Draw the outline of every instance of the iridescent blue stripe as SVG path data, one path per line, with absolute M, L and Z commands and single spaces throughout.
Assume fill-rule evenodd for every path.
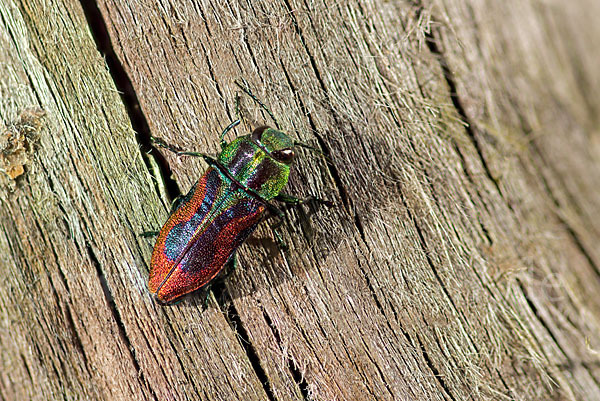
M 170 261 L 175 261 L 188 244 L 198 227 L 204 220 L 217 198 L 219 190 L 222 184 L 222 177 L 218 170 L 214 169 L 207 172 L 205 188 L 205 193 L 203 201 L 194 213 L 191 219 L 185 222 L 180 223 L 174 226 L 165 239 L 165 255 Z M 196 188 L 194 186 L 186 197 L 191 199 Z M 189 203 L 184 201 L 180 206 L 181 207 Z

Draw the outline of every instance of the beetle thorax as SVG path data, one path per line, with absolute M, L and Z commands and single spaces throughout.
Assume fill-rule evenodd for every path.
M 255 191 L 267 201 L 278 195 L 286 184 L 289 176 L 290 166 L 280 162 L 271 157 L 264 148 L 252 141 L 251 136 L 247 135 L 239 138 L 235 140 L 226 147 L 219 156 L 219 161 L 223 167 L 227 169 L 232 177 L 241 184 Z

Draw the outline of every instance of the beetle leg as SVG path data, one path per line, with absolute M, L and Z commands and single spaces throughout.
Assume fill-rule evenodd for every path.
M 151 141 L 155 144 L 174 153 L 178 156 L 188 156 L 203 157 L 207 162 L 214 161 L 213 157 L 207 154 L 200 152 L 190 152 L 182 151 L 178 148 L 163 141 L 161 138 L 151 137 Z
M 223 274 L 219 278 L 219 280 L 224 280 L 228 278 L 237 268 L 238 264 L 237 257 L 237 253 L 234 252 L 230 257 L 226 263 L 226 264 L 223 270 Z
M 302 199 L 283 193 L 279 193 L 274 199 L 284 203 L 290 207 L 296 207 L 300 205 L 313 202 L 330 207 L 331 207 L 335 204 L 331 201 L 322 199 L 312 195 Z M 298 208 L 298 212 L 301 218 L 300 222 L 307 238 L 312 238 L 312 230 L 310 226 L 310 221 L 302 208 Z M 280 245 L 283 241 L 276 229 L 283 223 L 281 219 L 272 229 L 277 240 Z M 284 246 L 284 250 L 288 248 Z
M 146 231 L 139 234 L 139 236 L 143 238 L 146 238 L 158 236 L 160 232 L 158 231 Z
M 283 239 L 279 231 L 279 230 L 283 224 L 285 214 L 282 210 L 275 206 L 269 203 L 266 203 L 267 208 L 272 215 L 276 217 L 277 221 L 270 225 L 272 231 L 279 248 L 285 252 L 288 248 L 286 243 Z
M 185 199 L 185 195 L 177 195 L 179 196 L 175 197 L 171 203 L 171 208 L 170 212 L 173 213 Z
M 322 199 L 312 195 L 302 199 L 296 197 L 288 194 L 281 193 L 275 197 L 275 199 L 284 203 L 296 206 L 307 203 L 313 201 L 326 206 L 331 207 L 335 204 L 331 201 Z
M 270 225 L 272 231 L 278 246 L 281 250 L 286 251 L 288 250 L 288 246 L 287 244 L 283 239 L 280 232 L 279 231 L 283 223 L 283 219 L 281 216 L 277 216 L 278 220 L 274 223 Z
M 161 147 L 171 151 L 175 153 L 179 153 L 181 150 L 175 146 L 167 143 L 163 140 L 159 138 L 152 136 L 150 138 L 152 144 L 155 144 Z
M 202 302 L 203 308 L 202 306 L 203 313 L 208 307 L 208 299 L 210 295 L 211 291 L 211 284 L 207 284 L 202 291 L 204 291 L 204 295 L 203 304 Z

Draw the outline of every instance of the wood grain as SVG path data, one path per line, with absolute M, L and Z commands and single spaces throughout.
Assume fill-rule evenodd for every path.
M 0 263 L 4 275 L 0 305 L 0 399 L 432 400 L 600 400 L 600 313 L 599 186 L 600 29 L 593 19 L 600 11 L 596 1 L 388 1 L 156 2 L 6 0 L 0 6 L 0 112 L 6 131 L 19 128 L 19 114 L 33 106 L 45 110 L 38 140 L 24 174 L 0 190 Z M 333 162 L 301 150 L 287 192 L 335 199 L 337 207 L 290 210 L 285 225 L 289 252 L 279 252 L 265 223 L 239 251 L 240 268 L 223 284 L 217 285 L 204 312 L 201 297 L 191 295 L 175 306 L 160 307 L 145 289 L 152 243 L 137 234 L 160 227 L 169 212 L 169 195 L 187 191 L 205 168 L 201 160 L 162 154 L 149 146 L 151 134 L 187 150 L 217 153 L 219 132 L 234 119 L 235 80 L 245 79 L 290 134 L 321 149 Z M 230 139 L 271 120 L 246 97 L 242 97 L 243 124 Z

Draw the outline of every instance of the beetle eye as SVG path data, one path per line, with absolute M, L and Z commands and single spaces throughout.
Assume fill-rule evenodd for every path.
M 253 141 L 256 143 L 260 143 L 262 135 L 265 130 L 269 128 L 268 126 L 262 126 L 257 128 L 252 132 L 251 137 L 252 141 Z
M 288 164 L 292 162 L 295 156 L 295 155 L 292 149 L 288 148 L 286 149 L 278 150 L 271 153 L 271 156 L 277 160 L 283 163 Z

